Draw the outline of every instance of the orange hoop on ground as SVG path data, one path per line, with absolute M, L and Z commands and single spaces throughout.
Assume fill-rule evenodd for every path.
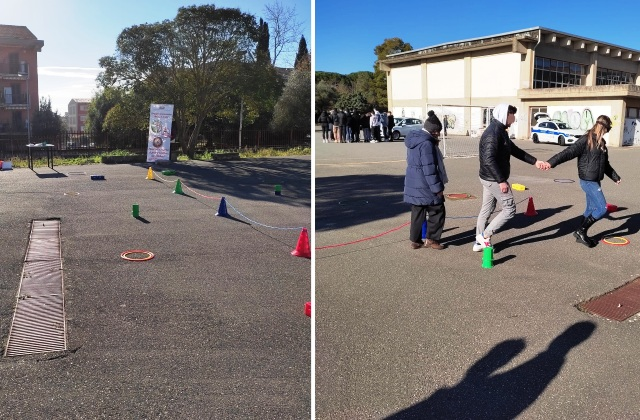
M 128 261 L 133 261 L 138 262 L 143 261 L 147 261 L 153 258 L 154 258 L 154 254 L 152 252 L 144 250 L 129 250 L 121 253 L 121 258 L 122 258 Z M 132 258 L 127 255 L 131 255 L 129 254 L 147 254 L 147 256 L 143 258 Z
M 608 238 L 603 238 L 602 241 L 603 242 L 609 245 L 620 246 L 624 246 L 629 244 L 630 242 L 629 240 L 623 237 L 610 237 Z M 607 239 L 611 239 L 619 239 L 623 241 L 624 242 L 611 242 Z

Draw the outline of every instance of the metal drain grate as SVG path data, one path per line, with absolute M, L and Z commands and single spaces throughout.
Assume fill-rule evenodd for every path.
M 640 277 L 616 289 L 601 296 L 592 299 L 588 301 L 579 303 L 577 307 L 581 310 L 613 320 L 622 321 L 640 312 Z
M 5 353 L 5 357 L 66 350 L 67 346 L 66 337 L 66 326 L 64 310 L 63 279 L 60 240 L 60 220 L 56 219 L 47 220 L 33 220 L 30 237 L 23 267 L 22 276 L 16 306 Z

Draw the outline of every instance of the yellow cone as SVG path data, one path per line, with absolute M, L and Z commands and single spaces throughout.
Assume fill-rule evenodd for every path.
M 146 178 L 148 180 L 153 180 L 154 178 L 153 171 L 151 167 L 150 168 L 149 166 L 148 171 Z

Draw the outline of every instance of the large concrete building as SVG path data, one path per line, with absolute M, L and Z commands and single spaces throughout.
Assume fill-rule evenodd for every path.
M 522 140 L 530 138 L 533 115 L 541 111 L 566 122 L 573 128 L 588 130 L 600 113 L 612 117 L 614 125 L 609 135 L 608 144 L 615 147 L 640 144 L 640 51 L 541 27 L 536 27 L 512 32 L 447 43 L 390 55 L 380 62 L 380 68 L 387 72 L 389 107 L 396 116 L 424 118 L 429 108 L 448 121 L 449 134 L 478 136 L 489 121 L 493 107 L 500 102 L 507 102 L 518 107 L 517 121 L 510 129 L 511 136 Z

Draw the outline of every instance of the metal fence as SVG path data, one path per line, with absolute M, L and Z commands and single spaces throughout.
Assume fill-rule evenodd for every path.
M 29 142 L 37 144 L 45 142 L 55 146 L 55 154 L 59 156 L 68 156 L 94 154 L 116 150 L 126 150 L 136 153 L 146 153 L 148 145 L 148 131 L 136 131 L 123 135 L 113 135 L 102 133 L 76 132 L 66 132 L 51 136 L 32 136 L 30 142 L 27 133 L 0 134 L 0 160 L 9 160 L 13 157 L 25 157 L 28 153 L 26 146 Z M 222 150 L 237 151 L 241 149 L 263 149 L 267 148 L 286 149 L 297 147 L 310 147 L 311 142 L 310 130 L 298 130 L 276 131 L 264 129 L 244 129 L 240 137 L 240 130 L 219 129 L 202 131 L 195 146 L 195 152 Z M 172 143 L 172 149 L 181 152 L 180 145 Z

